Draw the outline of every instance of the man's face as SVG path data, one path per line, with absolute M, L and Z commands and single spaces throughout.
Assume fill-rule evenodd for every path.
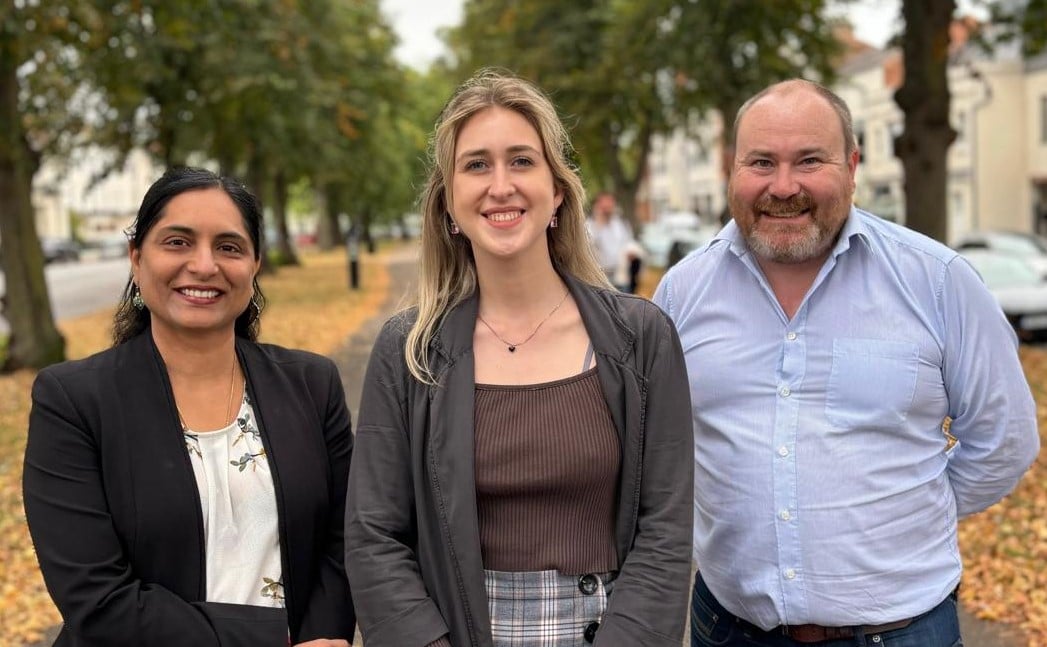
M 728 191 L 731 212 L 753 252 L 760 260 L 789 264 L 824 260 L 848 216 L 852 200 L 858 152 L 845 153 L 843 129 L 838 116 L 824 97 L 807 88 L 786 88 L 763 97 L 744 113 L 738 126 L 735 160 Z
M 616 208 L 616 201 L 614 196 L 608 193 L 602 193 L 595 199 L 593 211 L 598 214 L 610 216 Z

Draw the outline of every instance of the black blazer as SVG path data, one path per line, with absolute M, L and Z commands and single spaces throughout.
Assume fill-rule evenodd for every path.
M 23 481 L 26 516 L 47 587 L 66 622 L 55 647 L 138 645 L 157 647 L 259 645 L 287 647 L 288 629 L 293 643 L 321 637 L 352 639 L 355 618 L 342 562 L 344 501 L 352 444 L 349 415 L 335 364 L 319 355 L 236 339 L 236 347 L 269 461 L 277 500 L 286 610 L 203 602 L 206 593 L 203 524 L 199 495 L 164 365 L 148 331 L 125 343 L 83 360 L 63 363 L 41 370 L 34 383 Z

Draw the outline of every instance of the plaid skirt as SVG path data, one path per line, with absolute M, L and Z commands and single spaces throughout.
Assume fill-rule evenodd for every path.
M 592 643 L 607 605 L 607 599 L 612 587 L 613 574 L 562 575 L 557 571 L 512 572 L 485 570 L 485 581 L 494 647 L 586 647 Z

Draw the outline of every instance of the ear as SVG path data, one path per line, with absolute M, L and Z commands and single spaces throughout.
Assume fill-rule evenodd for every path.
M 856 171 L 860 158 L 860 152 L 857 147 L 851 152 L 848 161 L 849 174 L 851 178 L 852 184 L 854 183 Z
M 563 201 L 564 193 L 563 189 L 558 185 L 560 184 L 554 182 L 554 211 L 560 207 Z
M 140 266 L 140 261 L 141 253 L 140 249 L 136 248 L 130 240 L 128 243 L 128 255 L 131 265 L 133 275 L 137 276 L 138 270 Z

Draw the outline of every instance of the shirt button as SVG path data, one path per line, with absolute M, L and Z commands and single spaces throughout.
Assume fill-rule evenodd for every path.
M 791 394 L 791 389 L 787 386 L 785 386 L 780 389 L 780 393 L 782 397 L 789 397 Z
M 788 332 L 786 336 L 787 340 L 791 341 L 796 340 L 797 336 L 798 335 L 794 332 Z
M 786 510 L 782 510 L 779 515 L 782 520 L 787 521 L 791 519 L 790 511 Z
M 787 447 L 783 445 L 778 450 L 778 452 L 779 456 L 783 457 L 787 457 L 789 455 L 789 451 Z
M 794 569 L 790 568 L 785 570 L 784 574 L 786 578 L 786 579 L 791 580 L 795 579 L 796 575 L 796 573 Z
M 598 586 L 598 581 L 595 575 L 591 574 L 585 574 L 579 578 L 578 585 L 579 590 L 585 595 L 592 595 L 596 593 Z

